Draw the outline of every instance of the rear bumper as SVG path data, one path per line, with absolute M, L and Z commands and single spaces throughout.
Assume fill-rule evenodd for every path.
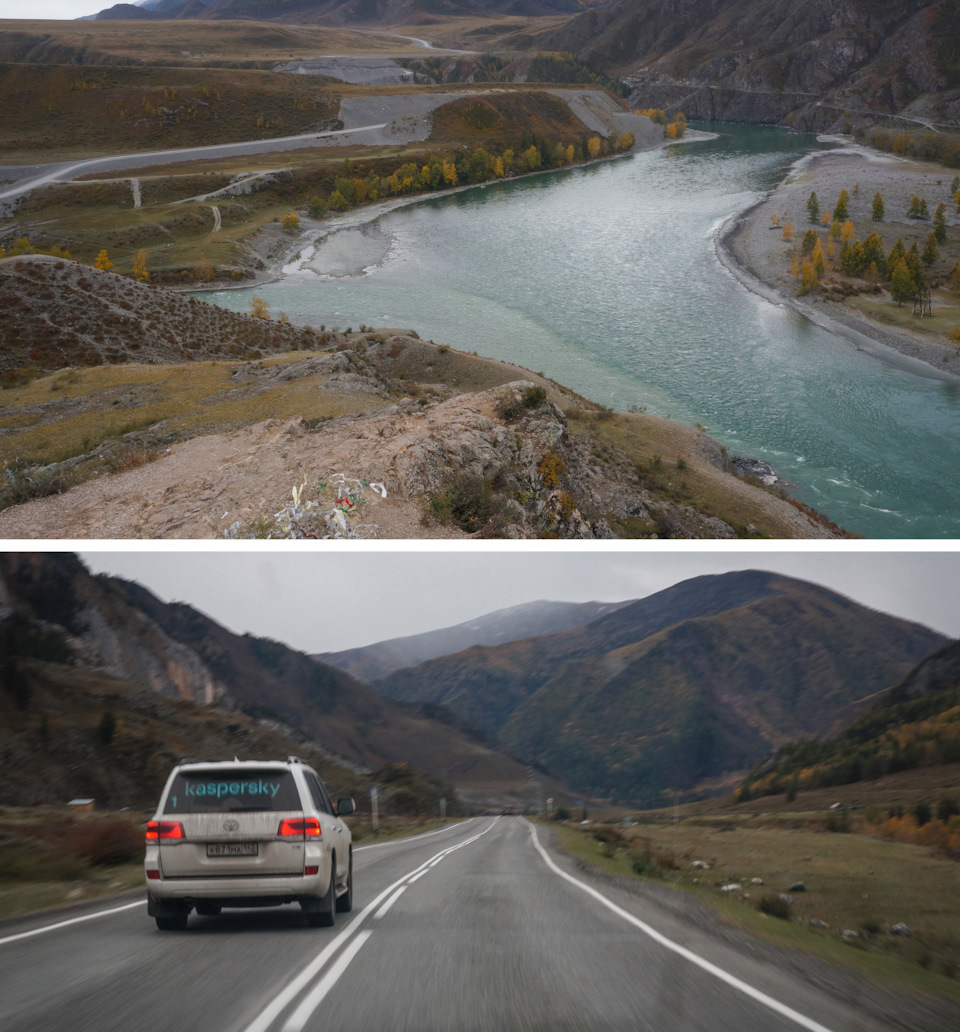
M 157 900 L 177 900 L 188 902 L 199 900 L 225 906 L 261 906 L 278 905 L 305 897 L 324 896 L 330 881 L 322 877 L 322 871 L 316 875 L 293 875 L 206 879 L 184 878 L 147 880 L 146 885 L 149 896 Z

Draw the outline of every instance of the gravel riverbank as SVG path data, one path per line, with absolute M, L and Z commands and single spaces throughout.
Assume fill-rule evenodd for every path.
M 717 254 L 723 264 L 749 288 L 775 302 L 791 305 L 811 320 L 845 337 L 852 345 L 919 374 L 960 383 L 960 350 L 947 337 L 948 329 L 960 323 L 960 299 L 945 289 L 934 292 L 934 317 L 926 320 L 911 314 L 908 306 L 898 307 L 887 290 L 871 294 L 866 283 L 828 272 L 819 291 L 797 298 L 797 281 L 789 270 L 789 256 L 811 226 L 806 206 L 812 191 L 818 195 L 821 211 L 832 207 L 843 188 L 850 194 L 849 215 L 861 242 L 874 230 L 880 234 L 887 252 L 900 236 L 908 249 L 915 240 L 921 250 L 932 229 L 932 220 L 906 217 L 913 195 L 926 198 L 931 216 L 941 201 L 947 204 L 949 234 L 938 261 L 930 268 L 930 278 L 947 286 L 951 269 L 960 255 L 960 221 L 951 202 L 950 184 L 957 171 L 851 147 L 818 153 L 803 158 L 779 186 L 744 211 L 728 220 L 717 235 Z M 879 191 L 886 207 L 883 221 L 872 220 L 873 198 Z M 771 220 L 775 215 L 781 227 L 791 221 L 796 235 L 789 242 Z M 848 285 L 863 290 L 860 295 L 841 297 Z M 826 242 L 826 226 L 814 226 Z

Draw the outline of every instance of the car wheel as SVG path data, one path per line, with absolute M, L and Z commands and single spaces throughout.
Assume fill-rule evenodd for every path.
M 160 930 L 173 931 L 186 929 L 187 923 L 188 915 L 185 910 L 177 914 L 171 915 L 155 916 L 156 927 Z
M 336 910 L 341 913 L 348 913 L 352 911 L 353 905 L 353 867 L 352 852 L 351 852 L 348 871 L 346 891 L 336 899 Z
M 331 870 L 329 886 L 326 893 L 318 902 L 318 909 L 309 909 L 305 911 L 307 923 L 310 927 L 332 927 L 335 923 L 336 906 L 335 891 L 335 861 L 331 857 Z
M 221 906 L 212 904 L 202 903 L 197 903 L 196 908 L 196 914 L 203 916 L 216 916 L 220 914 L 222 909 Z

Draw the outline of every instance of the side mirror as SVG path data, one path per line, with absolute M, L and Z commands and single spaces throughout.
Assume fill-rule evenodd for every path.
M 353 798 L 344 798 L 337 801 L 336 812 L 338 816 L 343 817 L 349 816 L 351 814 L 355 812 L 355 804 Z

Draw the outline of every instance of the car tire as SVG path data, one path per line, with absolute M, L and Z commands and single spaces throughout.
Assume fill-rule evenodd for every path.
M 177 914 L 159 915 L 155 917 L 156 926 L 159 930 L 170 931 L 184 930 L 187 926 L 188 914 L 185 910 Z
M 220 914 L 222 909 L 219 905 L 204 903 L 197 903 L 196 908 L 196 914 L 203 916 L 216 916 Z
M 346 891 L 336 899 L 336 911 L 342 913 L 348 913 L 352 911 L 353 907 L 353 867 L 352 850 L 349 861 Z
M 305 913 L 308 926 L 313 927 L 332 927 L 335 923 L 336 908 L 335 887 L 335 859 L 331 857 L 331 869 L 329 886 L 324 896 L 319 900 L 317 909 L 307 909 Z

